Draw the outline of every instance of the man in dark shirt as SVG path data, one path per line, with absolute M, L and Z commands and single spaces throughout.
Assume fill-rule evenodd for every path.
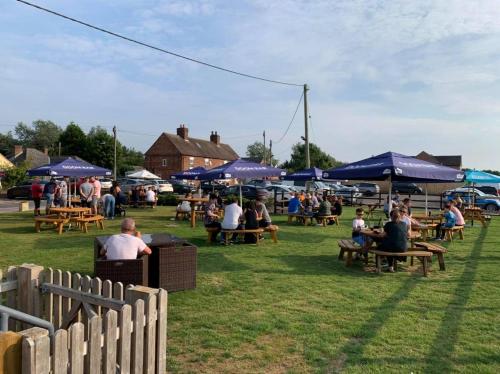
M 407 248 L 407 235 L 408 231 L 407 227 L 405 223 L 401 221 L 400 213 L 398 209 L 393 209 L 390 214 L 391 219 L 392 220 L 385 224 L 384 229 L 383 239 L 380 245 L 379 249 L 389 252 L 406 252 Z M 398 259 L 394 257 L 387 258 L 389 267 L 388 270 L 390 272 L 394 272 L 394 261 L 397 261 Z

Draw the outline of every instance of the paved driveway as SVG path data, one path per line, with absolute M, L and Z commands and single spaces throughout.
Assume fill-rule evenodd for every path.
M 23 200 L 0 198 L 0 213 L 3 212 L 17 212 L 19 209 L 19 203 L 22 201 L 26 201 L 24 200 Z M 29 201 L 29 206 L 31 211 L 32 210 L 34 209 L 34 205 L 33 201 Z M 43 199 L 41 202 L 41 209 L 45 209 L 45 202 Z

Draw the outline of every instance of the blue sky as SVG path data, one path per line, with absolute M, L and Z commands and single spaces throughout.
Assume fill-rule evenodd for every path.
M 324 1 L 287 0 L 275 1 L 171 0 L 93 0 L 79 1 L 33 0 L 37 4 L 181 54 L 248 73 L 310 86 L 311 140 L 341 161 L 353 161 L 390 150 L 411 155 L 424 150 L 437 155 L 462 154 L 465 167 L 500 169 L 499 145 L 500 87 L 499 77 L 500 9 L 497 1 L 372 1 L 368 0 Z M 287 127 L 301 94 L 301 88 L 275 85 L 230 75 L 128 43 L 41 12 L 12 0 L 4 0 L 0 5 L 0 132 L 7 132 L 19 121 L 30 122 L 36 119 L 50 119 L 63 126 L 73 120 L 86 129 L 98 125 L 110 128 L 116 124 L 122 143 L 145 151 L 162 131 L 173 132 L 180 123 L 188 124 L 191 136 L 208 139 L 211 130 L 215 130 L 243 156 L 247 145 L 261 138 L 263 129 L 274 142 L 273 151 L 282 162 L 288 158 L 291 145 L 299 141 L 303 131 L 303 114 L 300 110 L 289 132 L 282 142 L 276 143 Z

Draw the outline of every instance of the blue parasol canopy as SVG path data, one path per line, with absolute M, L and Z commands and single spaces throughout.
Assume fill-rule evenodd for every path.
M 346 180 L 376 180 L 407 181 L 430 183 L 461 182 L 464 178 L 464 173 L 459 170 L 432 163 L 408 156 L 392 152 L 388 152 L 375 156 L 334 169 L 330 169 L 323 172 L 323 179 Z
M 198 179 L 199 176 L 207 171 L 205 168 L 200 166 L 201 167 L 194 167 L 196 168 L 186 170 L 181 172 L 175 173 L 171 175 L 171 179 L 175 179 L 184 180 L 182 179 L 190 180 L 194 180 Z
M 481 171 L 471 170 L 465 172 L 465 176 L 466 182 L 471 183 L 500 183 L 500 176 L 499 176 Z
M 286 174 L 284 170 L 268 166 L 239 159 L 214 168 L 213 168 L 204 173 L 199 175 L 198 180 L 205 180 L 230 179 L 235 178 L 257 178 L 279 176 L 283 176 Z
M 44 165 L 28 171 L 28 176 L 64 176 L 73 177 L 96 176 L 111 176 L 112 174 L 111 170 L 107 169 L 82 161 L 71 158 L 68 158 L 60 162 Z
M 308 181 L 321 180 L 323 175 L 323 170 L 319 169 L 320 168 L 312 167 L 314 168 L 305 169 L 292 173 L 282 178 L 285 180 Z

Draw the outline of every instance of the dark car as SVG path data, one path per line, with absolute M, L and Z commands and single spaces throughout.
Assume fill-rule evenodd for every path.
M 222 191 L 226 188 L 226 185 L 215 182 L 206 181 L 202 181 L 204 182 L 201 182 L 201 188 L 204 193 L 209 193 L 213 191 L 217 191 L 221 192 Z
M 250 185 L 242 185 L 241 188 L 242 196 L 247 199 L 255 199 L 258 197 L 262 197 L 266 199 L 270 196 L 270 192 L 263 188 Z M 222 190 L 220 194 L 224 197 L 231 195 L 239 196 L 239 191 L 240 185 L 232 185 L 234 186 L 229 186 Z
M 31 191 L 32 181 L 25 181 L 20 184 L 12 187 L 7 190 L 7 198 L 12 199 L 18 198 L 27 199 L 31 200 L 32 198 Z M 39 181 L 42 186 L 48 182 L 45 181 Z
M 492 186 L 475 186 L 475 188 L 485 193 L 486 194 L 496 196 L 500 196 L 496 188 Z
M 378 184 L 374 183 L 369 183 L 364 182 L 360 183 L 357 183 L 353 185 L 358 188 L 359 192 L 366 196 L 372 196 L 380 193 L 380 188 Z
M 196 188 L 184 182 L 177 180 L 172 180 L 174 179 L 168 181 L 170 182 L 168 183 L 172 184 L 173 190 L 174 193 L 179 194 L 183 194 L 183 195 L 190 192 L 195 192 Z
M 406 194 L 422 194 L 423 192 L 422 188 L 418 186 L 414 183 L 406 182 L 393 182 L 392 185 L 392 192 L 394 192 L 398 191 L 399 193 Z

